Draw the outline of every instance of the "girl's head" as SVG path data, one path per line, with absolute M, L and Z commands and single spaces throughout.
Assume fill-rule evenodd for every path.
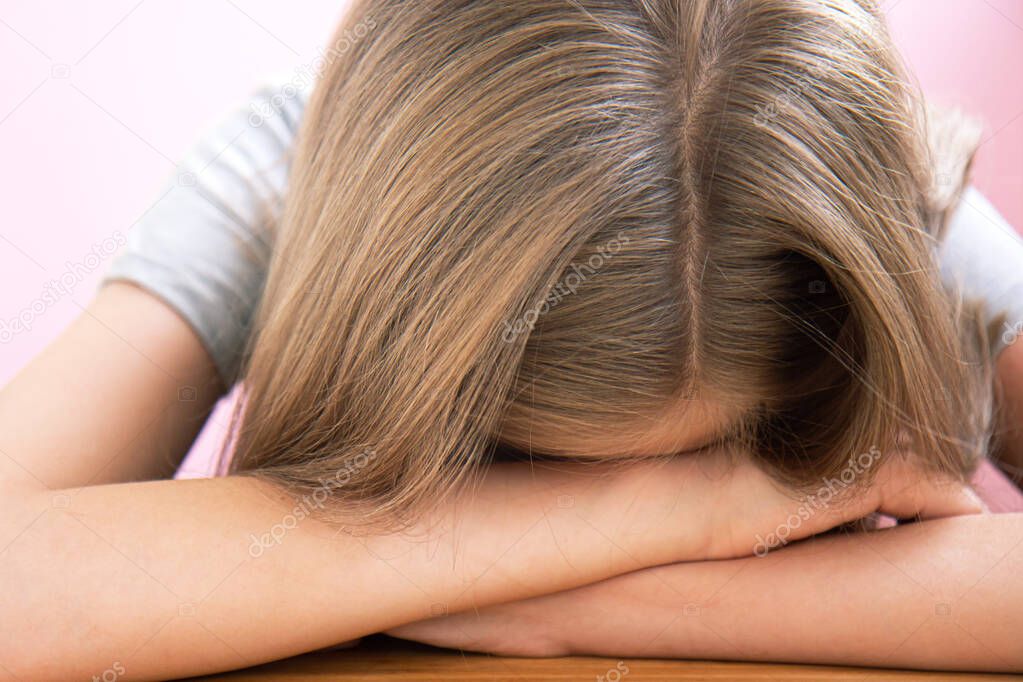
M 499 444 L 536 454 L 606 458 L 671 453 L 723 442 L 740 443 L 784 484 L 809 487 L 872 448 L 891 454 L 906 443 L 939 473 L 963 474 L 984 445 L 987 416 L 982 357 L 960 341 L 961 316 L 937 283 L 931 249 L 940 220 L 922 113 L 902 77 L 882 20 L 866 0 L 415 0 L 363 1 L 351 12 L 306 113 L 245 382 L 244 404 L 233 465 L 305 491 L 326 485 L 384 515 L 436 498 L 477 468 Z

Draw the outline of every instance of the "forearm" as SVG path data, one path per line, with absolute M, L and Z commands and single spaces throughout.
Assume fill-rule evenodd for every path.
M 686 508 L 658 475 L 641 475 L 642 466 L 596 485 L 575 470 L 539 476 L 524 466 L 509 465 L 487 475 L 477 491 L 464 494 L 413 529 L 401 534 L 353 536 L 295 513 L 295 500 L 286 500 L 269 485 L 245 478 L 140 483 L 85 488 L 69 500 L 60 493 L 33 493 L 5 499 L 0 541 L 0 580 L 2 584 L 0 662 L 10 673 L 35 679 L 97 675 L 117 661 L 136 679 L 177 677 L 250 665 L 315 649 L 434 615 L 567 589 L 700 551 L 687 545 Z M 649 525 L 653 518 L 664 524 L 660 532 Z M 253 544 L 268 532 L 275 540 Z
M 1023 514 L 960 517 L 919 523 L 879 532 L 819 538 L 782 549 L 762 558 L 669 565 L 640 571 L 571 591 L 493 610 L 494 619 L 529 623 L 533 639 L 521 649 L 566 654 L 725 659 L 945 669 L 1023 671 L 1023 653 L 1018 634 L 1023 628 L 1023 584 L 1017 579 L 1023 569 Z M 480 647 L 471 643 L 453 644 L 456 638 L 489 637 L 492 620 L 485 610 L 481 616 L 483 629 L 477 630 L 471 613 L 448 625 L 449 645 Z
M 0 489 L 33 487 L 56 489 L 169 476 L 175 470 L 223 389 L 207 353 L 187 324 L 165 304 L 129 284 L 117 283 L 105 286 L 79 318 L 0 391 Z

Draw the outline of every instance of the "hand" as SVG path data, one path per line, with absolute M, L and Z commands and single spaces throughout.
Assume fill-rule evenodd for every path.
M 852 460 L 835 478 L 822 480 L 819 486 L 806 494 L 799 494 L 782 488 L 746 457 L 733 464 L 720 453 L 713 453 L 705 465 L 708 471 L 726 471 L 727 483 L 714 526 L 715 539 L 710 546 L 708 559 L 736 558 L 752 554 L 759 556 L 793 541 L 807 538 L 843 525 L 859 521 L 877 512 L 900 519 L 918 518 L 927 519 L 985 512 L 985 507 L 967 484 L 958 481 L 938 479 L 934 474 L 924 472 L 907 456 L 900 454 L 887 457 L 868 486 L 865 474 L 883 454 L 875 449 Z
M 849 474 L 830 483 L 822 481 L 822 490 L 801 497 L 781 488 L 747 458 L 736 460 L 723 451 L 711 451 L 667 461 L 656 478 L 661 481 L 683 475 L 682 494 L 708 489 L 716 490 L 717 496 L 702 498 L 716 508 L 702 519 L 714 541 L 705 546 L 706 559 L 750 557 L 880 512 L 898 518 L 928 518 L 979 513 L 984 509 L 968 487 L 958 482 L 939 481 L 919 471 L 905 457 L 894 457 L 882 464 L 870 486 L 859 480 L 866 468 L 851 468 Z M 435 646 L 511 656 L 544 657 L 573 655 L 568 640 L 578 628 L 577 615 L 570 616 L 577 607 L 599 612 L 616 611 L 614 604 L 630 592 L 623 581 L 641 580 L 655 569 L 647 569 L 574 590 L 413 623 L 390 630 L 386 634 Z M 617 610 L 621 620 L 638 614 L 632 607 Z M 871 459 L 881 455 L 870 452 Z
M 1023 555 L 1012 556 L 1023 529 L 1023 514 L 994 514 L 923 522 L 881 533 L 835 536 L 813 544 L 794 544 L 764 559 L 749 557 L 727 562 L 687 562 L 641 570 L 569 591 L 394 628 L 390 635 L 444 647 L 517 656 L 581 656 L 703 659 L 784 660 L 836 665 L 882 665 L 906 668 L 1023 671 L 1023 653 L 1012 633 L 1023 627 L 1018 605 L 1023 597 L 1023 583 L 1014 578 L 1023 566 Z M 916 581 L 934 589 L 935 594 L 960 593 L 965 578 L 978 587 L 954 606 L 973 637 L 964 636 L 964 628 L 936 625 L 920 636 L 906 637 L 934 605 L 922 599 Z M 892 579 L 892 561 L 914 576 L 914 581 Z M 990 571 L 991 564 L 1002 562 L 1001 570 Z M 892 640 L 904 642 L 893 651 Z

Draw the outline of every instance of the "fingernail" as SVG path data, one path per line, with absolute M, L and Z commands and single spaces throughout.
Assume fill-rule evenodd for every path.
M 964 486 L 964 491 L 965 495 L 978 506 L 982 513 L 990 513 L 990 509 L 975 491 L 970 486 Z

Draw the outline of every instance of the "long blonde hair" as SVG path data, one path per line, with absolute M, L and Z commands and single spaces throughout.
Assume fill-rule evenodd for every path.
M 957 194 L 936 181 L 934 150 L 956 160 L 958 189 L 974 144 L 963 136 L 926 145 L 928 118 L 904 76 L 877 7 L 857 0 L 475 0 L 366 0 L 352 9 L 342 28 L 373 27 L 327 65 L 305 115 L 264 296 L 246 369 L 231 470 L 266 477 L 295 492 L 314 490 L 348 472 L 331 493 L 364 518 L 392 518 L 440 498 L 476 473 L 500 443 L 545 448 L 530 432 L 566 433 L 605 430 L 699 393 L 741 408 L 741 416 L 723 437 L 742 444 L 778 481 L 798 489 L 835 473 L 859 452 L 911 449 L 936 473 L 963 476 L 986 446 L 990 416 L 989 360 L 959 304 L 937 284 L 934 238 Z

